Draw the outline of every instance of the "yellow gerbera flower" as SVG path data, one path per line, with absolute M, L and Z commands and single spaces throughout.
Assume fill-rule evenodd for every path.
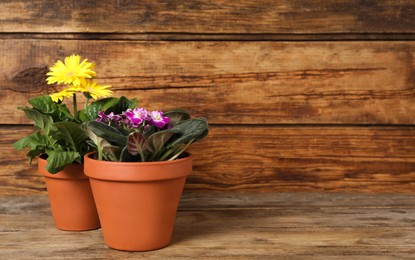
M 112 95 L 112 90 L 108 89 L 112 87 L 108 85 L 104 86 L 97 84 L 97 82 L 93 81 L 85 81 L 85 84 L 82 84 L 78 86 L 69 88 L 70 90 L 75 91 L 85 92 L 89 94 L 92 98 L 96 99 L 101 98 L 108 97 Z
M 50 84 L 58 83 L 59 84 L 70 84 L 74 86 L 78 86 L 85 83 L 85 79 L 95 77 L 97 72 L 93 71 L 94 67 L 94 64 L 85 59 L 80 63 L 81 57 L 78 55 L 73 54 L 73 55 L 66 57 L 64 64 L 60 59 L 50 68 L 50 72 L 47 73 L 47 83 Z
M 51 97 L 52 101 L 58 103 L 59 101 L 63 101 L 64 97 L 68 97 L 68 98 L 73 96 L 75 92 L 69 89 L 64 89 L 59 92 L 48 95 Z

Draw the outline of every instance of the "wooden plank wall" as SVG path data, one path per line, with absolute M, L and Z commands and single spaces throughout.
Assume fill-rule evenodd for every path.
M 117 95 L 139 98 L 141 104 L 149 109 L 183 107 L 196 116 L 207 116 L 211 124 L 211 132 L 207 139 L 190 149 L 194 156 L 194 173 L 188 179 L 185 189 L 233 191 L 319 191 L 352 192 L 392 192 L 413 193 L 415 188 L 415 2 L 411 0 L 394 1 L 350 0 L 270 1 L 191 0 L 185 1 L 113 1 L 107 0 L 37 1 L 8 0 L 0 2 L 0 194 L 24 194 L 45 193 L 45 187 L 34 166 L 28 165 L 23 153 L 14 151 L 11 146 L 14 141 L 32 130 L 30 122 L 15 108 L 33 96 L 55 91 L 44 82 L 47 67 L 66 55 L 77 53 L 95 62 L 100 82 L 112 85 Z

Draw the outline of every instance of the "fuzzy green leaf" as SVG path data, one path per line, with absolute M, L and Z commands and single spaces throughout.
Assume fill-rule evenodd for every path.
M 193 140 L 199 140 L 207 136 L 208 132 L 208 124 L 207 119 L 203 118 L 193 118 L 195 119 L 190 119 L 182 121 L 177 124 L 170 129 L 169 130 L 170 132 L 175 133 L 175 136 L 171 142 L 167 145 L 167 149 L 173 146 L 181 144 L 185 144 Z
M 86 141 L 90 146 L 95 148 L 97 150 L 98 154 L 99 160 L 102 160 L 104 158 L 108 160 L 110 159 L 112 161 L 116 161 L 119 159 L 115 157 L 114 158 L 115 154 L 111 152 L 114 150 L 106 151 L 107 147 L 113 147 L 109 142 L 93 133 L 91 129 L 87 127 L 88 123 L 86 123 L 82 126 L 86 134 L 86 135 L 91 139 Z M 108 153 L 112 153 L 114 156 L 108 155 L 109 156 L 105 155 Z
M 145 161 L 144 154 L 145 149 L 146 151 L 147 145 L 147 141 L 145 137 L 141 134 L 137 132 L 132 132 L 128 137 L 128 141 L 127 146 L 128 152 L 132 155 L 137 156 L 135 155 L 140 155 L 142 161 Z
M 122 150 L 118 147 L 114 146 L 109 145 L 111 146 L 107 146 L 103 147 L 103 157 L 108 161 L 120 161 L 121 151 Z
M 150 126 L 148 126 L 144 129 L 143 134 L 146 138 L 147 139 L 159 129 L 155 126 L 154 125 L 152 126 L 148 125 Z
M 127 138 L 126 133 L 114 127 L 113 127 L 101 122 L 92 121 L 88 121 L 86 125 L 87 128 L 91 129 L 91 131 L 99 137 L 100 137 L 108 141 L 108 142 L 118 146 L 125 146 L 127 143 Z
M 155 160 L 160 157 L 161 154 L 164 153 L 165 147 L 165 145 L 169 140 L 173 133 L 167 130 L 157 132 L 151 135 L 148 140 L 148 144 L 147 148 L 148 150 L 152 155 L 150 159 Z
M 190 113 L 185 110 L 179 109 L 177 109 L 169 111 L 163 114 L 170 119 L 170 124 L 174 126 L 175 125 L 180 122 L 185 120 L 190 119 Z

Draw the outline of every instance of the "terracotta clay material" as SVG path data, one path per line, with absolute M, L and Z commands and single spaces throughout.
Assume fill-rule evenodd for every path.
M 185 182 L 186 178 L 192 171 L 192 159 L 190 155 L 178 160 L 158 162 L 114 162 L 94 160 L 91 154 L 85 156 L 85 174 L 90 177 L 91 184 L 95 200 L 101 221 L 104 240 L 109 247 L 120 250 L 135 251 L 145 251 L 158 249 L 167 246 L 171 240 L 177 209 Z
M 44 159 L 40 158 L 38 160 L 38 171 L 44 176 L 48 193 L 50 204 L 55 225 L 58 229 L 69 231 L 83 231 L 96 229 L 100 227 L 100 222 L 93 197 L 88 177 L 83 174 L 83 165 L 79 164 L 73 164 L 66 167 L 61 171 L 55 174 L 50 174 L 45 168 L 48 162 Z

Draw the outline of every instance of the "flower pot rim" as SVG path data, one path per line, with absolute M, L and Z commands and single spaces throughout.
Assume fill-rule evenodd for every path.
M 87 159 L 99 162 L 105 164 L 113 165 L 114 164 L 121 166 L 125 165 L 126 166 L 138 165 L 145 166 L 160 166 L 166 164 L 172 164 L 181 163 L 186 160 L 192 159 L 191 153 L 186 152 L 182 153 L 187 156 L 182 158 L 169 161 L 161 161 L 141 162 L 118 162 L 110 161 L 98 160 L 90 157 L 98 152 L 95 151 L 87 153 L 84 157 L 84 160 Z
M 123 162 L 103 161 L 91 158 L 91 156 L 96 152 L 92 152 L 84 155 L 84 173 L 89 177 L 95 179 L 109 181 L 134 182 L 159 181 L 187 177 L 192 171 L 192 157 L 190 153 L 184 158 L 168 161 L 146 162 Z

